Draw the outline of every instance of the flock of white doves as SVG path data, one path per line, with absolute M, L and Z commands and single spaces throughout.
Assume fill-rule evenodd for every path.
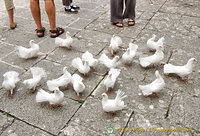
M 95 59 L 92 54 L 86 51 L 83 55 L 72 60 L 72 66 L 85 76 L 86 76 L 90 69 L 94 70 L 98 63 L 105 65 L 109 70 L 107 77 L 104 79 L 103 83 L 106 88 L 106 93 L 102 93 L 102 107 L 105 112 L 111 112 L 115 113 L 116 111 L 121 110 L 126 106 L 123 100 L 126 96 L 123 91 L 119 90 L 116 93 L 116 99 L 108 99 L 107 95 L 109 90 L 113 88 L 121 70 L 116 68 L 119 63 L 120 57 L 115 55 L 112 60 L 103 53 L 99 59 Z M 53 109 L 56 106 L 62 106 L 61 103 L 64 97 L 64 93 L 58 88 L 63 86 L 66 87 L 71 83 L 75 92 L 77 93 L 78 99 L 80 99 L 80 94 L 85 90 L 85 86 L 83 83 L 83 78 L 77 74 L 72 75 L 67 71 L 67 67 L 63 67 L 63 75 L 56 79 L 48 80 L 47 82 L 48 90 L 54 92 L 52 93 L 47 92 L 42 89 L 38 89 L 36 96 L 36 102 L 49 102 L 49 103 Z M 156 35 L 153 35 L 147 42 L 147 47 L 152 50 L 156 50 L 153 55 L 145 57 L 140 57 L 139 59 L 141 67 L 147 67 L 154 66 L 154 64 L 160 63 L 164 56 L 163 49 L 164 51 L 164 36 L 157 41 L 155 41 Z M 176 66 L 168 63 L 164 65 L 164 74 L 168 74 L 172 73 L 177 75 L 181 79 L 186 76 L 193 72 L 193 62 L 197 60 L 194 58 L 190 58 L 186 64 L 182 66 Z M 144 96 L 155 95 L 155 97 L 159 97 L 157 93 L 165 87 L 165 82 L 162 77 L 159 73 L 159 71 L 155 72 L 156 79 L 149 84 L 145 85 L 138 85 Z M 46 77 L 46 73 L 44 69 L 39 67 L 31 67 L 30 70 L 32 74 L 33 78 L 22 81 L 27 87 L 29 89 L 35 90 L 42 78 Z M 19 80 L 19 73 L 14 71 L 10 71 L 3 74 L 4 80 L 2 85 L 6 90 L 10 90 L 10 97 L 13 98 L 13 90 Z M 30 48 L 18 47 L 18 54 L 20 58 L 25 59 L 33 58 L 38 56 L 39 50 L 39 45 L 34 43 L 32 39 L 29 43 L 31 47 Z M 126 65 L 130 65 L 135 57 L 138 48 L 137 44 L 129 43 L 129 48 L 127 48 L 125 53 L 121 56 L 121 62 Z M 119 49 L 122 42 L 121 37 L 113 35 L 111 39 L 109 48 L 112 55 L 116 54 Z M 55 39 L 55 44 L 70 49 L 72 49 L 71 43 L 72 45 L 73 40 L 68 33 L 66 33 L 66 39 L 58 38 Z

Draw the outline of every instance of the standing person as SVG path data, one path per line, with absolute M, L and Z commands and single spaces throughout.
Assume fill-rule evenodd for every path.
M 128 26 L 132 26 L 135 25 L 135 10 L 136 0 L 114 0 L 109 1 L 111 2 L 111 22 L 118 27 L 123 27 L 123 19 L 129 18 L 128 19 Z M 124 5 L 124 1 L 125 1 L 125 9 L 123 13 Z
M 50 27 L 51 31 L 50 29 L 51 34 L 50 37 L 53 38 L 54 38 L 62 34 L 63 32 L 64 34 L 64 29 L 60 28 L 61 27 L 56 27 L 56 16 L 54 0 L 45 0 L 45 9 L 48 16 Z M 41 16 L 40 9 L 39 0 L 30 0 L 30 6 L 32 15 L 37 26 L 36 33 L 38 37 L 42 37 L 44 36 L 45 28 L 42 26 L 41 21 Z
M 72 0 L 62 0 L 64 7 L 65 11 L 68 13 L 73 13 L 77 14 L 79 9 L 81 8 L 76 5 L 73 5 L 72 2 Z
M 7 10 L 9 17 L 10 29 L 15 29 L 17 25 L 16 21 L 15 23 L 14 20 L 14 7 L 13 0 L 4 0 L 5 4 L 5 6 Z

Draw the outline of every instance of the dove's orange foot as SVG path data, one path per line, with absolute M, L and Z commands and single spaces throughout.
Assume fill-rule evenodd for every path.
M 183 79 L 181 80 L 185 83 L 189 82 L 187 81 L 189 80 Z
M 93 72 L 97 72 L 97 70 L 95 69 L 93 69 Z
M 113 54 L 110 56 L 113 58 L 116 56 Z
M 155 92 L 152 94 L 157 98 L 159 98 L 159 95 Z
M 111 114 L 113 115 L 111 116 L 116 116 L 116 112 L 115 112 Z
M 54 105 L 50 105 L 51 109 L 55 109 Z
M 63 105 L 62 104 L 58 104 L 57 107 L 63 107 Z
M 32 58 L 34 59 L 38 59 L 38 56 L 34 57 Z
M 107 94 L 109 94 L 109 91 L 104 92 Z
M 88 77 L 88 75 L 84 75 L 84 79 L 87 79 Z
M 163 66 L 166 65 L 162 63 L 159 65 Z
M 104 111 L 104 113 L 108 114 L 108 112 Z
M 129 63 L 131 64 L 125 63 L 124 66 L 127 66 L 129 67 L 133 64 Z
M 152 68 L 155 68 L 154 64 L 153 66 L 152 64 Z
M 31 94 L 34 94 L 36 91 L 37 90 L 31 90 Z
M 12 93 L 10 96 L 9 94 L 9 98 L 12 99 L 13 97 Z
M 82 97 L 78 96 L 78 100 L 81 100 L 81 98 Z
M 72 51 L 72 46 L 70 45 L 68 49 L 70 51 Z
M 66 91 L 70 89 L 68 88 L 67 86 L 65 89 Z
M 149 50 L 149 52 L 153 52 L 153 50 Z

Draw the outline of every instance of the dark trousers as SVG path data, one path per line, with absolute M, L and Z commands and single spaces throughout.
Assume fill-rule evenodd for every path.
M 123 19 L 127 18 L 131 19 L 135 19 L 135 12 L 136 0 L 115 0 L 110 0 L 111 10 L 111 22 L 114 23 L 118 23 L 123 21 Z M 125 1 L 125 9 L 123 14 L 124 5 L 124 1 Z
M 72 0 L 62 0 L 64 6 L 70 6 L 70 5 L 72 2 Z

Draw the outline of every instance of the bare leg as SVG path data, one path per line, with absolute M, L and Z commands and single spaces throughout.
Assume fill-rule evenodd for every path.
M 42 30 L 43 28 L 42 24 L 41 23 L 41 16 L 39 4 L 39 0 L 30 0 L 30 6 L 32 15 L 37 26 L 37 30 Z M 38 33 L 39 35 L 43 33 Z
M 11 10 L 8 10 L 9 19 L 10 25 L 15 25 L 16 23 L 14 21 L 14 9 L 9 9 Z
M 50 25 L 50 29 L 52 30 L 56 30 L 56 19 L 55 8 L 54 1 L 52 0 L 45 0 L 45 9 L 48 16 L 49 21 Z

